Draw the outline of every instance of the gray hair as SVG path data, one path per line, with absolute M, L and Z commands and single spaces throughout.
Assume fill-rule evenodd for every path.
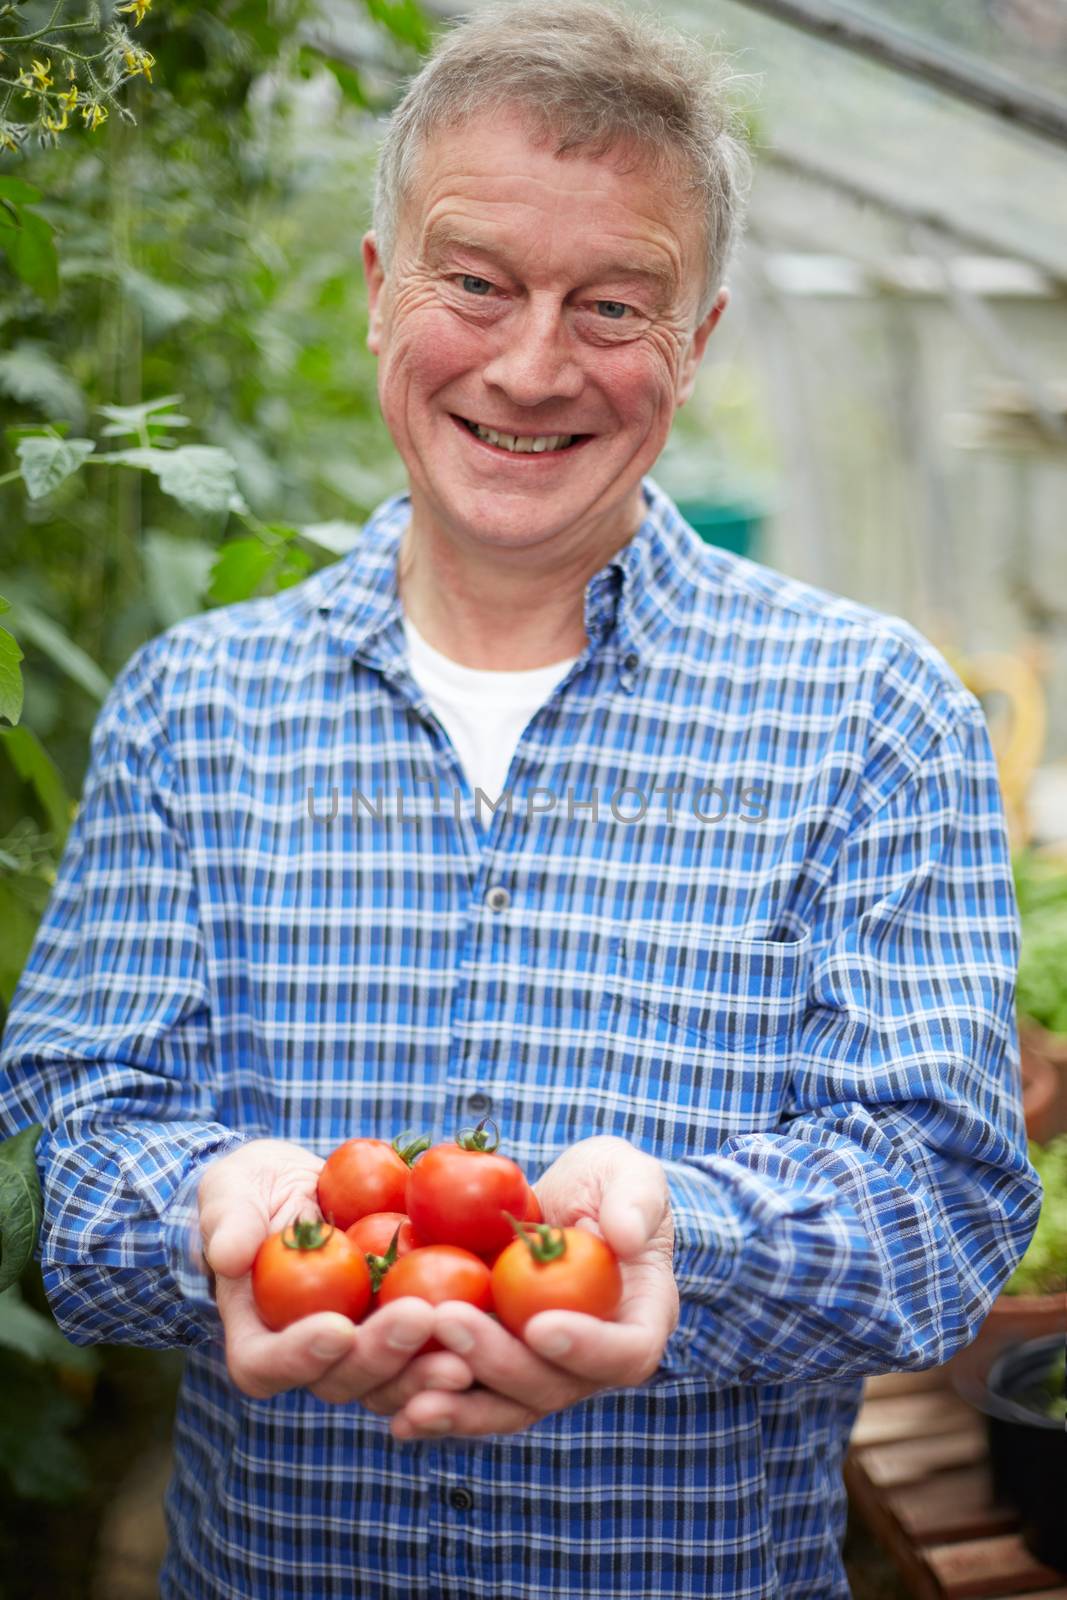
M 393 113 L 378 153 L 372 220 L 380 257 L 387 271 L 395 249 L 399 213 L 417 178 L 419 154 L 431 134 L 489 111 L 517 107 L 558 158 L 572 151 L 600 158 L 627 144 L 637 148 L 640 160 L 677 185 L 682 203 L 702 211 L 705 225 L 705 278 L 696 321 L 707 315 L 721 284 L 730 249 L 741 229 L 750 173 L 749 156 L 725 91 L 738 79 L 722 57 L 710 55 L 703 45 L 648 16 L 618 9 L 600 0 L 497 0 L 467 17 L 445 34 L 409 85 Z

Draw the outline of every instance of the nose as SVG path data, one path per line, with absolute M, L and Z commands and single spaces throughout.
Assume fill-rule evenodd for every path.
M 570 337 L 559 306 L 546 297 L 542 303 L 534 296 L 520 311 L 508 319 L 498 351 L 482 370 L 485 383 L 498 389 L 517 405 L 531 407 L 561 399 L 578 398 L 583 387 L 583 375 L 570 350 Z

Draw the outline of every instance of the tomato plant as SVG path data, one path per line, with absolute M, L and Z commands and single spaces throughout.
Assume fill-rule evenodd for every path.
M 436 1305 L 448 1300 L 463 1300 L 486 1312 L 493 1311 L 490 1267 L 474 1253 L 453 1245 L 436 1244 L 417 1248 L 401 1258 L 386 1273 L 377 1296 L 378 1305 L 384 1305 L 405 1296 L 414 1296 Z M 444 1348 L 436 1338 L 431 1337 L 417 1351 L 417 1355 Z
M 253 1297 L 262 1322 L 277 1332 L 303 1317 L 322 1311 L 337 1311 L 357 1322 L 364 1314 L 371 1300 L 371 1273 L 363 1253 L 340 1231 L 317 1220 L 295 1222 L 280 1232 L 269 1235 L 257 1252 L 251 1272 Z
M 454 1244 L 481 1256 L 493 1258 L 513 1234 L 505 1212 L 525 1213 L 531 1191 L 521 1168 L 511 1159 L 496 1153 L 495 1141 L 490 1149 L 485 1118 L 472 1132 L 460 1133 L 453 1144 L 438 1144 L 427 1150 L 411 1169 L 406 1188 L 406 1210 L 420 1238 L 432 1243 Z
M 615 1316 L 622 1298 L 622 1278 L 616 1255 L 602 1238 L 577 1227 L 555 1228 L 545 1224 L 520 1223 L 509 1219 L 516 1235 L 492 1265 L 491 1282 L 494 1306 L 500 1321 L 520 1338 L 528 1318 L 543 1310 L 574 1310 L 609 1321 Z
M 354 1138 L 345 1142 L 330 1154 L 319 1174 L 317 1197 L 322 1214 L 343 1231 L 371 1212 L 404 1211 L 406 1187 L 414 1158 L 429 1148 L 430 1140 L 423 1135 L 404 1145 L 402 1134 L 390 1142 L 372 1138 Z

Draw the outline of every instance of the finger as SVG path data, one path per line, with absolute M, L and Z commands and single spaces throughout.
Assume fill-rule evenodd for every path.
M 394 1415 L 416 1394 L 426 1389 L 456 1392 L 469 1388 L 475 1380 L 467 1364 L 458 1356 L 446 1351 L 416 1357 L 393 1379 L 363 1395 L 362 1404 L 379 1415 Z
M 415 1397 L 403 1411 L 393 1418 L 390 1430 L 396 1439 L 439 1438 L 447 1434 L 466 1437 L 520 1432 L 542 1418 L 542 1414 L 486 1389 L 477 1389 L 470 1392 L 453 1395 L 425 1394 Z
M 249 1276 L 235 1280 L 219 1277 L 217 1285 L 217 1304 L 224 1327 L 227 1365 L 232 1380 L 242 1392 L 260 1400 L 297 1387 L 308 1386 L 320 1379 L 355 1343 L 358 1331 L 351 1320 L 333 1311 L 302 1318 L 277 1333 L 264 1326 L 254 1304 Z
M 669 1205 L 669 1192 L 662 1164 L 642 1150 L 630 1149 L 604 1182 L 599 1208 L 599 1221 L 603 1236 L 618 1256 L 631 1257 L 640 1253 L 662 1228 Z
M 358 1400 L 391 1381 L 411 1363 L 416 1353 L 431 1335 L 434 1319 L 432 1306 L 416 1297 L 403 1297 L 377 1310 L 355 1329 L 358 1336 L 355 1345 L 312 1386 L 312 1391 L 318 1398 L 334 1403 L 343 1404 Z
M 628 1387 L 643 1384 L 658 1367 L 672 1326 L 667 1311 L 643 1301 L 632 1313 L 632 1320 L 607 1322 L 580 1312 L 544 1311 L 531 1318 L 523 1330 L 523 1341 L 547 1362 L 575 1378 L 599 1381 L 599 1387 Z
M 477 1381 L 500 1395 L 532 1411 L 544 1413 L 572 1404 L 578 1396 L 575 1379 L 547 1362 L 501 1324 L 464 1302 L 443 1302 L 437 1309 L 435 1335 L 443 1345 L 461 1355 Z

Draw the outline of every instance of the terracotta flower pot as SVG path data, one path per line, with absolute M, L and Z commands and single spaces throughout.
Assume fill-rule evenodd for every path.
M 1020 1034 L 1020 1055 L 1025 1125 L 1028 1138 L 1042 1144 L 1046 1143 L 1056 1131 L 1054 1115 L 1060 1086 L 1060 1074 L 1051 1060 L 1034 1048 L 1026 1034 Z
M 946 1365 L 954 1375 L 970 1376 L 984 1381 L 995 1358 L 1005 1347 L 1031 1339 L 1059 1333 L 1067 1337 L 1067 1292 L 1042 1295 L 999 1295 L 971 1345 L 956 1354 Z

